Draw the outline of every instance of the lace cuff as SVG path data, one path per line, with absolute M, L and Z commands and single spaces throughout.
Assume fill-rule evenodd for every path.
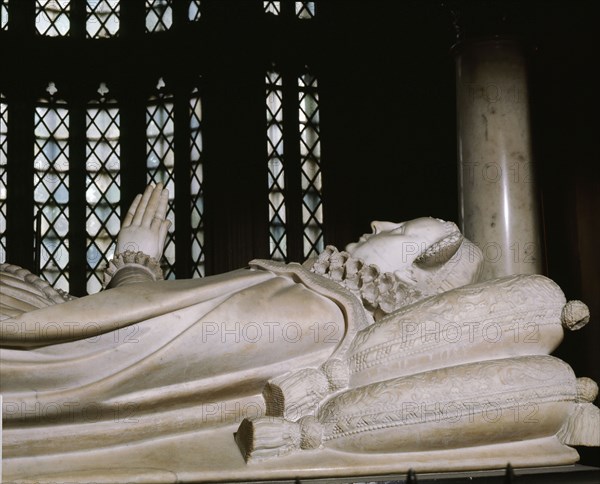
M 124 253 L 116 254 L 110 262 L 104 273 L 104 285 L 105 289 L 135 283 L 163 280 L 164 278 L 159 262 L 155 259 L 142 252 L 125 251 Z
M 303 416 L 314 413 L 318 408 L 318 404 L 333 393 L 348 387 L 350 375 L 348 365 L 341 360 L 333 358 L 323 364 L 319 369 L 309 368 L 289 372 L 268 381 L 263 391 L 263 397 L 265 401 L 267 416 L 283 417 L 288 420 L 294 421 Z

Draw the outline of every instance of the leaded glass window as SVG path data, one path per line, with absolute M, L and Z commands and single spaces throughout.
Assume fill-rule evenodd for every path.
M 280 13 L 280 1 L 264 1 L 263 3 L 264 9 L 266 13 L 270 13 L 275 15 L 279 15 Z
M 257 90 L 250 70 L 218 82 L 236 89 L 237 100 L 225 90 L 218 102 L 201 103 L 202 84 L 198 77 L 207 69 L 208 93 L 219 93 L 213 88 L 222 59 L 203 57 L 185 66 L 176 58 L 168 62 L 167 85 L 148 91 L 144 79 L 157 77 L 156 54 L 142 47 L 147 32 L 160 34 L 160 50 L 169 53 L 201 41 L 206 30 L 187 27 L 201 19 L 211 29 L 225 27 L 240 13 L 218 6 L 205 18 L 201 0 L 144 0 L 134 1 L 104 0 L 0 0 L 2 28 L 6 30 L 10 13 L 10 30 L 22 26 L 23 51 L 39 53 L 37 58 L 52 59 L 60 49 L 61 62 L 46 66 L 33 84 L 19 74 L 18 55 L 6 56 L 11 75 L 0 78 L 0 89 L 10 101 L 11 113 L 2 97 L 0 143 L 0 255 L 39 274 L 53 284 L 78 296 L 99 291 L 102 283 L 102 271 L 113 252 L 123 209 L 146 184 L 164 183 L 170 194 L 168 217 L 171 223 L 161 264 L 167 277 L 196 277 L 228 270 L 255 256 L 286 260 L 302 259 L 305 226 L 312 245 L 319 242 L 312 229 L 321 216 L 319 206 L 320 174 L 312 180 L 306 154 L 301 156 L 301 139 L 298 78 L 299 68 L 311 60 L 301 52 L 297 59 L 279 58 L 280 50 L 257 45 L 250 64 L 278 61 L 267 76 L 267 92 Z M 241 10 L 262 27 L 272 27 L 278 22 L 299 27 L 296 33 L 282 33 L 283 38 L 305 35 L 302 9 L 314 15 L 311 5 L 287 0 L 263 2 L 265 14 L 257 17 L 251 7 Z M 246 133 L 250 139 L 264 133 L 257 143 L 220 150 L 232 134 Z M 227 188 L 240 167 L 235 189 L 248 214 L 228 204 Z M 224 230 L 219 216 L 225 208 L 235 219 L 235 230 Z M 202 134 L 207 120 L 211 139 L 210 162 L 205 157 Z M 33 86 L 53 80 L 61 91 L 37 92 Z M 101 80 L 109 79 L 111 91 L 92 94 Z M 222 112 L 237 116 L 231 126 L 221 121 Z M 233 256 L 227 250 L 243 240 L 243 249 Z M 253 134 L 245 128 L 246 123 L 254 123 Z M 99 41 L 120 36 L 117 43 Z M 208 119 L 203 121 L 203 107 L 207 107 Z M 243 60 L 238 52 L 230 62 Z M 28 38 L 27 24 L 36 40 Z M 172 36 L 159 33 L 173 30 Z M 265 136 L 268 150 L 265 163 Z M 318 133 L 317 124 L 310 133 Z M 7 128 L 10 113 L 11 131 Z
M 8 149 L 8 105 L 3 94 L 0 93 L 0 262 L 6 261 L 6 233 L 7 211 L 7 171 Z
M 166 31 L 170 29 L 173 21 L 172 14 L 172 0 L 146 0 L 146 32 L 151 33 Z
M 120 223 L 120 113 L 117 102 L 102 95 L 106 90 L 103 84 L 99 90 L 101 99 L 89 101 L 86 111 L 86 270 L 86 286 L 88 294 L 97 292 L 102 288 L 103 276 L 103 269 L 114 254 Z
M 300 19 L 312 19 L 315 15 L 315 1 L 296 1 L 295 4 L 296 16 Z
M 70 29 L 70 0 L 36 0 L 36 18 L 35 20 L 37 32 L 42 35 L 54 37 L 61 36 L 65 36 L 69 35 Z
M 8 29 L 8 25 L 9 15 L 8 6 L 9 0 L 0 0 L 0 30 L 6 30 Z
M 175 278 L 175 175 L 186 178 L 179 181 L 184 196 L 177 203 L 183 218 L 178 221 L 181 229 L 178 265 L 187 277 L 203 277 L 205 273 L 205 243 L 202 103 L 200 85 L 177 98 L 168 91 L 161 79 L 153 95 L 146 99 L 145 160 L 146 173 L 136 169 L 122 172 L 121 155 L 122 103 L 113 97 L 103 82 L 96 95 L 89 102 L 65 101 L 51 82 L 46 94 L 35 102 L 31 114 L 34 119 L 34 132 L 32 181 L 33 195 L 33 224 L 29 224 L 29 244 L 33 243 L 34 250 L 30 250 L 33 270 L 55 287 L 78 294 L 98 292 L 102 288 L 104 268 L 114 254 L 120 224 L 122 201 L 127 184 L 163 183 L 170 195 L 167 216 L 171 223 L 161 264 L 166 278 Z M 8 112 L 6 99 L 1 96 L 0 153 L 0 254 L 5 261 L 7 249 L 6 230 L 8 208 L 20 210 L 7 196 L 8 148 Z M 175 151 L 175 119 L 177 115 L 184 135 L 179 151 Z M 69 165 L 69 157 L 84 158 L 83 164 Z M 182 108 L 176 113 L 176 102 Z M 18 182 L 11 187 L 18 190 Z
M 275 260 L 285 260 L 287 256 L 286 216 L 285 195 L 285 177 L 283 159 L 284 151 L 283 128 L 283 104 L 282 79 L 281 74 L 275 71 L 269 71 L 266 76 L 266 99 L 267 133 L 268 184 L 269 190 L 269 227 L 270 257 Z
M 120 0 L 88 0 L 86 7 L 86 34 L 88 38 L 96 39 L 113 37 L 118 35 L 120 23 L 119 15 L 120 13 Z
M 200 19 L 201 15 L 201 11 L 200 7 L 201 1 L 199 0 L 191 0 L 189 4 L 188 11 L 188 19 L 191 21 L 197 21 Z
M 36 249 L 39 259 L 40 275 L 56 288 L 69 291 L 69 242 L 68 238 L 69 228 L 69 121 L 70 117 L 67 103 L 55 97 L 56 89 L 52 82 L 47 90 L 51 97 L 39 99 L 35 108 L 34 127 L 35 140 L 34 147 L 34 173 L 33 177 L 34 199 L 34 216 L 36 220 Z
M 273 68 L 266 73 L 267 161 L 269 224 L 269 253 L 271 258 L 278 260 L 295 260 L 299 257 L 307 258 L 317 255 L 324 249 L 322 186 L 318 85 L 316 77 L 308 73 L 298 76 L 283 75 Z
M 202 129 L 202 107 L 199 91 L 196 87 L 192 93 L 189 103 L 190 125 L 190 177 L 191 183 L 190 187 L 191 203 L 191 237 L 192 277 L 202 277 L 205 275 L 204 266 L 205 262 L 204 243 L 204 194 L 203 163 L 202 154 L 203 150 Z
M 300 143 L 302 191 L 302 220 L 304 227 L 304 256 L 308 258 L 319 253 L 324 249 L 323 232 L 322 177 L 321 173 L 320 132 L 318 89 L 317 79 L 310 74 L 306 73 L 298 78 L 299 100 Z
M 172 94 L 166 92 L 164 82 L 160 79 L 157 86 L 157 93 L 150 97 L 146 109 L 146 154 L 147 182 L 155 184 L 162 182 L 169 192 L 169 208 L 166 216 L 171 222 L 165 246 L 163 262 L 163 269 L 166 280 L 175 278 L 174 268 L 175 260 L 175 218 L 174 211 L 175 189 L 175 161 L 174 138 L 174 99 Z

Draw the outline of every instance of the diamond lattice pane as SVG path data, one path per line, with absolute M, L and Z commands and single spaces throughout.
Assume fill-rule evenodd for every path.
M 40 275 L 56 288 L 69 291 L 69 243 L 68 239 L 69 225 L 69 143 L 69 111 L 66 103 L 59 101 L 51 103 L 40 101 L 35 110 L 34 173 L 33 177 L 34 199 L 34 214 L 38 224 L 40 257 L 39 262 Z
M 299 19 L 312 19 L 315 15 L 315 1 L 296 1 L 295 6 L 296 14 Z
M 174 107 L 172 95 L 161 94 L 151 98 L 146 109 L 146 127 L 147 179 L 148 183 L 156 184 L 162 182 L 169 192 L 169 206 L 166 217 L 171 221 L 163 258 L 163 267 L 165 278 L 170 279 L 175 279 L 174 267 L 175 259 L 175 227 L 174 204 L 175 195 L 174 150 Z
M 189 4 L 188 11 L 188 19 L 191 21 L 196 21 L 200 20 L 201 16 L 201 7 L 200 9 L 201 0 L 191 0 Z
M 88 104 L 86 119 L 86 261 L 86 283 L 88 294 L 101 291 L 103 279 L 103 269 L 114 254 L 117 236 L 120 228 L 120 117 L 118 105 L 113 101 L 100 102 L 94 100 Z
M 197 88 L 192 93 L 189 104 L 190 124 L 190 159 L 191 163 L 190 167 L 191 221 L 191 238 L 192 262 L 193 270 L 192 277 L 203 277 L 205 273 L 204 234 L 204 197 L 203 174 L 203 166 L 202 153 L 203 149 L 202 138 L 202 108 L 200 95 Z
M 284 149 L 283 134 L 283 104 L 282 77 L 278 72 L 268 71 L 266 77 L 266 109 L 267 131 L 267 159 L 269 202 L 269 233 L 270 257 L 275 260 L 285 260 L 287 256 L 286 216 L 285 193 L 285 178 L 283 158 Z
M 299 114 L 302 200 L 302 220 L 304 228 L 304 238 L 303 242 L 304 256 L 308 258 L 321 252 L 324 248 L 323 229 L 322 192 L 319 109 L 317 87 L 317 79 L 308 73 L 298 78 L 299 94 Z
M 170 29 L 172 25 L 172 0 L 146 0 L 146 33 L 153 33 L 165 31 Z
M 69 35 L 70 27 L 70 0 L 36 0 L 36 29 L 39 34 L 53 37 Z
M 9 0 L 0 0 L 0 30 L 6 30 L 8 29 L 8 25 L 9 15 L 8 6 Z
M 118 35 L 120 23 L 120 0 L 87 0 L 86 13 L 86 34 L 88 38 L 96 39 L 113 37 Z
M 266 13 L 270 13 L 274 15 L 279 15 L 280 13 L 280 1 L 265 1 L 263 2 L 264 10 Z
M 3 95 L 0 93 L 0 263 L 6 262 L 6 233 L 7 211 L 7 170 L 8 148 L 8 106 Z

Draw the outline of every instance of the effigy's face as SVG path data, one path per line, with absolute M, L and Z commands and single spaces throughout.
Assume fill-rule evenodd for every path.
M 395 272 L 400 278 L 412 266 L 416 259 L 426 251 L 433 244 L 443 239 L 458 230 L 455 224 L 430 217 L 424 217 L 409 221 L 398 223 L 374 221 L 371 225 L 372 233 L 363 235 L 358 242 L 350 244 L 346 247 L 346 251 L 370 264 L 375 264 L 384 272 Z

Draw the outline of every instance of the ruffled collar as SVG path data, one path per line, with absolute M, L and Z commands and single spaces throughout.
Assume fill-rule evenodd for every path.
M 361 300 L 365 308 L 378 320 L 381 313 L 388 314 L 403 306 L 410 304 L 424 297 L 421 291 L 407 285 L 392 273 L 388 272 L 382 272 L 376 265 L 368 264 L 345 251 L 339 251 L 335 246 L 328 246 L 308 268 L 312 272 L 336 282 L 351 292 Z

